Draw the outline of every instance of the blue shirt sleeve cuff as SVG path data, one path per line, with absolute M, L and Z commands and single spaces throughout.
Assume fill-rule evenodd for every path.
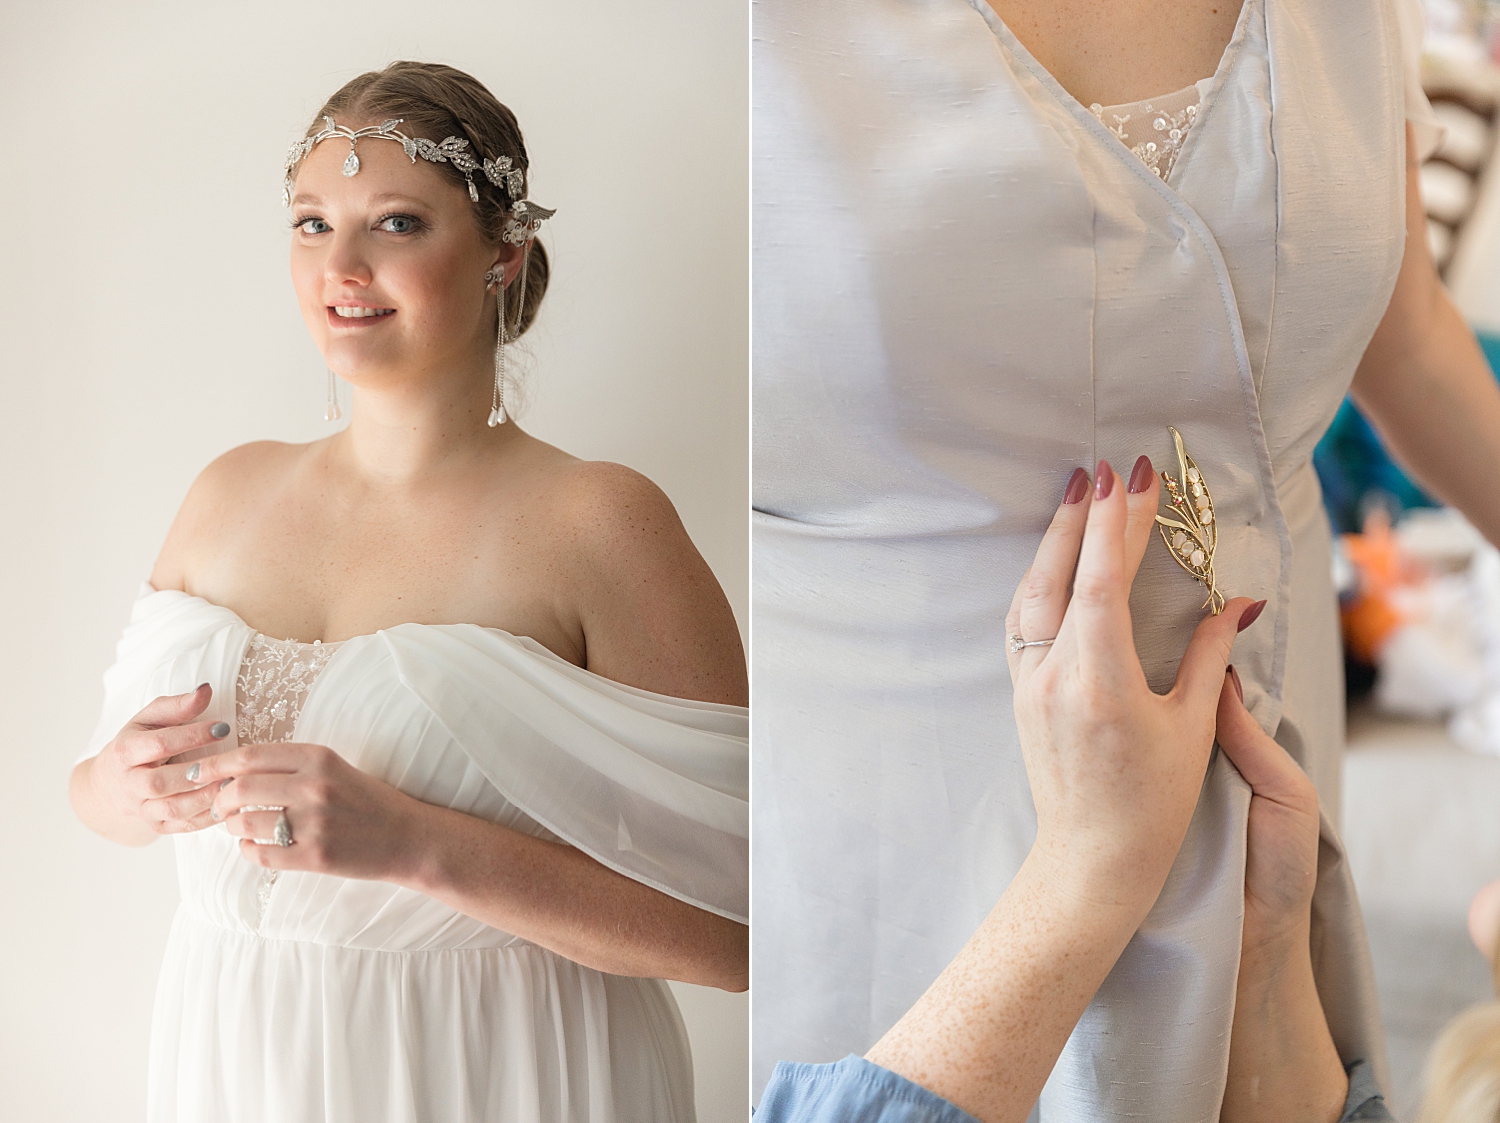
M 846 1123 L 853 1119 L 865 1123 L 979 1123 L 973 1117 L 946 1100 L 887 1069 L 852 1054 L 837 1063 L 829 1064 L 778 1063 L 754 1117 L 755 1123 Z
M 1357 1060 L 1346 1066 L 1349 1087 L 1344 1114 L 1341 1118 L 1341 1123 L 1394 1123 L 1393 1118 L 1386 1107 L 1383 1096 L 1376 1085 L 1371 1065 L 1366 1060 Z

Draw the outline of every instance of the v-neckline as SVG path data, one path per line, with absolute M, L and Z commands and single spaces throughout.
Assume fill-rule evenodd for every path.
M 986 22 L 1003 48 L 1016 59 L 1097 142 L 1135 167 L 1146 181 L 1157 184 L 1174 198 L 1184 203 L 1173 182 L 1178 169 L 1184 165 L 1227 79 L 1240 59 L 1253 8 L 1261 11 L 1266 0 L 1243 0 L 1231 36 L 1222 53 L 1208 89 L 1200 100 L 1194 128 L 1190 130 L 1166 180 L 1157 176 L 1094 116 L 1093 112 L 1066 89 L 1015 35 L 987 0 L 968 0 L 970 4 Z

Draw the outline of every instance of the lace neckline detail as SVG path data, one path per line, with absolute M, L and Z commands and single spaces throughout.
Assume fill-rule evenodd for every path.
M 256 744 L 291 741 L 296 723 L 313 682 L 342 643 L 304 643 L 293 640 L 279 640 L 257 633 L 247 648 L 236 682 L 236 713 L 240 743 Z
M 293 640 L 277 640 L 257 632 L 247 646 L 236 681 L 236 716 L 238 741 L 241 745 L 291 741 L 312 684 L 344 641 L 325 644 L 321 641 L 306 643 Z M 260 926 L 270 902 L 280 871 L 263 869 L 256 882 L 256 928 Z
M 1196 120 L 1202 99 L 1214 79 L 1208 78 L 1186 88 L 1151 99 L 1105 107 L 1095 103 L 1089 106 L 1090 112 L 1160 179 L 1165 180 L 1176 162 L 1190 129 Z

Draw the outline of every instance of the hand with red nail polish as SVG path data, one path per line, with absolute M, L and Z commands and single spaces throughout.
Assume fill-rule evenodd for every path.
M 1037 821 L 1036 841 L 1021 868 L 980 928 L 924 995 L 869 1052 L 866 1058 L 936 1092 L 980 1119 L 1022 1118 L 1036 1098 L 1077 1020 L 1157 898 L 1178 853 L 1198 800 L 1214 742 L 1215 714 L 1237 625 L 1253 602 L 1242 597 L 1203 621 L 1192 637 L 1170 694 L 1153 693 L 1137 656 L 1128 601 L 1133 577 L 1152 540 L 1161 485 L 1148 460 L 1140 458 L 1126 487 L 1106 460 L 1098 462 L 1093 491 L 1083 470 L 1074 470 L 1034 560 L 1015 593 L 1006 624 L 1017 728 Z M 999 1064 L 1007 1079 L 993 1078 Z
M 1191 818 L 1213 742 L 1215 711 L 1237 625 L 1254 607 L 1246 597 L 1230 602 L 1224 615 L 1205 618 L 1190 641 L 1172 692 L 1159 696 L 1150 690 L 1136 653 L 1128 602 L 1130 585 L 1153 535 L 1160 485 L 1148 458 L 1136 460 L 1127 489 L 1105 459 L 1098 463 L 1091 497 L 1069 502 L 1085 477 L 1075 471 L 1032 565 L 1017 590 L 1007 622 L 1007 634 L 1028 642 L 1053 639 L 1051 646 L 1030 646 L 1010 651 L 1017 721 L 1039 823 L 1035 854 L 1074 872 L 1090 864 L 1073 861 L 1080 854 L 1122 856 L 1105 881 L 1111 894 L 1142 878 L 1157 892 Z

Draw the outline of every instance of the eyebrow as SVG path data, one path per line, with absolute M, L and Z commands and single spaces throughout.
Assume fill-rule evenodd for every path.
M 375 203 L 396 202 L 404 202 L 416 204 L 420 206 L 430 206 L 430 204 L 418 198 L 397 193 L 383 193 L 372 197 L 371 202 Z M 293 205 L 307 205 L 320 206 L 324 204 L 324 200 L 320 197 L 300 193 L 293 197 Z

